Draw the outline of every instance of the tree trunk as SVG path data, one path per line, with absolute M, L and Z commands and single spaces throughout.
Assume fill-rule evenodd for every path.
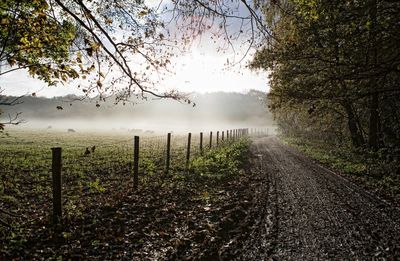
M 369 148 L 375 151 L 377 150 L 379 146 L 378 141 L 379 121 L 379 117 L 378 106 L 379 108 L 378 94 L 376 93 L 372 95 L 370 102 L 370 112 L 369 127 L 368 144 Z
M 370 100 L 369 109 L 370 114 L 369 121 L 369 126 L 368 145 L 371 150 L 376 151 L 378 148 L 378 143 L 379 121 L 379 111 L 378 113 L 379 105 L 379 100 L 378 93 L 373 93 Z M 378 59 L 377 22 L 377 13 L 378 11 L 377 0 L 371 0 L 369 13 L 371 21 L 370 37 L 371 51 L 371 66 L 376 70 L 378 63 Z M 370 89 L 374 90 L 378 89 L 377 82 L 378 82 L 375 76 L 372 76 L 370 83 Z
M 346 102 L 342 104 L 342 105 L 346 111 L 348 123 L 348 128 L 350 133 L 352 144 L 355 148 L 358 148 L 364 145 L 365 143 L 364 137 L 363 137 L 362 133 L 357 124 L 357 121 L 352 107 L 350 103 Z

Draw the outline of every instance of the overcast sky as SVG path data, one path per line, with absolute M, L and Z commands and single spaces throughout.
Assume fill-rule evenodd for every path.
M 233 60 L 234 56 L 232 51 L 228 50 L 224 53 L 215 52 L 218 46 L 213 44 L 208 37 L 203 37 L 202 40 L 195 41 L 189 51 L 185 54 L 172 60 L 175 75 L 169 75 L 158 87 L 159 90 L 173 88 L 185 92 L 198 92 L 202 93 L 207 92 L 223 91 L 228 92 L 245 92 L 250 89 L 254 89 L 262 91 L 268 91 L 267 78 L 267 74 L 263 72 L 253 72 L 245 68 L 246 62 L 252 58 L 249 54 L 242 63 L 229 69 L 226 66 L 227 59 Z M 0 76 L 0 87 L 5 90 L 2 94 L 11 95 L 21 95 L 34 92 L 38 95 L 47 97 L 60 96 L 68 94 L 82 94 L 81 90 L 77 90 L 78 82 L 73 82 L 64 86 L 60 85 L 56 87 L 48 87 L 41 81 L 30 77 L 25 70 L 17 70 L 17 71 Z M 154 4 L 158 0 L 149 0 Z M 246 52 L 240 49 L 236 52 Z

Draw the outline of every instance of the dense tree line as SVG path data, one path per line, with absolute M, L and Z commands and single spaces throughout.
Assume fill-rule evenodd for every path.
M 46 122 L 41 128 L 46 128 L 50 125 L 55 124 L 59 121 L 72 120 L 96 120 L 123 125 L 127 122 L 133 123 L 137 121 L 156 123 L 161 119 L 170 119 L 171 122 L 185 124 L 190 121 L 197 122 L 199 126 L 204 123 L 210 125 L 222 125 L 239 124 L 244 126 L 273 125 L 272 115 L 266 109 L 267 100 L 265 100 L 266 93 L 254 90 L 252 90 L 245 94 L 239 93 L 227 93 L 223 92 L 211 93 L 192 93 L 189 98 L 197 106 L 191 106 L 184 102 L 179 102 L 167 99 L 163 100 L 154 100 L 144 101 L 139 98 L 123 106 L 122 104 L 114 105 L 114 99 L 109 99 L 97 106 L 97 97 L 90 100 L 82 100 L 82 97 L 71 95 L 60 97 L 49 98 L 28 96 L 18 99 L 19 104 L 8 108 L 0 105 L 0 109 L 5 108 L 12 116 L 21 112 L 20 119 L 26 121 L 28 127 L 31 124 L 40 127 L 36 122 Z M 19 97 L 3 96 L 0 95 L 0 99 L 12 101 Z M 8 119 L 0 117 L 0 121 Z
M 274 36 L 274 41 L 270 42 L 257 52 L 252 64 L 253 68 L 260 68 L 271 71 L 270 82 L 271 86 L 270 105 L 284 134 L 311 139 L 317 139 L 326 143 L 348 145 L 354 148 L 375 151 L 385 148 L 398 155 L 400 148 L 400 2 L 388 0 L 370 0 L 366 1 L 348 0 L 321 1 L 315 0 L 291 0 L 289 1 L 276 1 L 274 6 L 264 9 L 267 17 L 274 17 L 268 22 Z

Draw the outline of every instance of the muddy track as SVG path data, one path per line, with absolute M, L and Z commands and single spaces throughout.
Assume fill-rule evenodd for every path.
M 244 244 L 244 248 L 238 260 L 376 260 L 400 260 L 400 210 L 389 205 L 356 185 L 315 163 L 300 153 L 284 145 L 275 138 L 271 137 L 256 138 L 253 145 L 254 161 L 256 172 L 265 173 L 268 185 L 266 189 L 261 209 L 258 213 L 251 235 Z

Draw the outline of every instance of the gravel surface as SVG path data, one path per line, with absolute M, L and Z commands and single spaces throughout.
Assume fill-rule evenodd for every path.
M 266 185 L 263 197 L 250 235 L 244 243 L 240 256 L 236 256 L 238 260 L 400 260 L 400 210 L 388 204 L 354 184 L 338 175 L 322 167 L 295 150 L 281 143 L 277 138 L 271 137 L 255 138 L 253 146 L 254 160 L 257 172 L 265 173 Z

